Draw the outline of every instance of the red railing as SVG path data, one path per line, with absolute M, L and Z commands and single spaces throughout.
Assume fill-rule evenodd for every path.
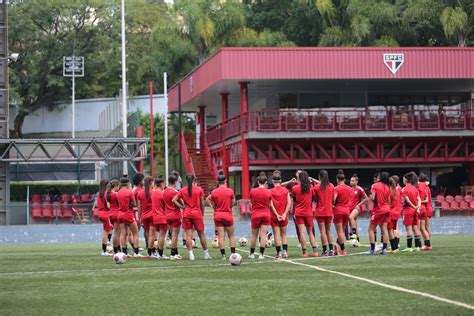
M 311 131 L 315 132 L 336 131 L 417 131 L 448 130 L 474 130 L 474 112 L 466 110 L 398 110 L 394 111 L 388 110 L 374 110 L 363 109 L 359 110 L 306 110 L 302 111 L 278 110 L 263 110 L 250 112 L 244 115 L 232 118 L 227 121 L 207 129 L 207 143 L 212 145 L 239 135 L 243 132 L 300 132 Z

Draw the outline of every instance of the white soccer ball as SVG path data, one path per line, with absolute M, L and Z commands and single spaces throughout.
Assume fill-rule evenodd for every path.
M 154 248 L 158 248 L 158 240 L 155 240 L 153 244 Z
M 237 266 L 241 265 L 242 261 L 243 261 L 242 256 L 238 253 L 233 253 L 229 258 L 230 265 Z
M 167 239 L 169 240 L 166 240 L 166 247 L 167 249 L 171 249 L 172 248 L 171 239 Z
M 351 246 L 355 248 L 359 247 L 360 245 L 359 241 L 356 239 L 352 239 L 351 241 L 350 239 Z
M 219 247 L 218 242 L 218 240 L 217 239 L 213 239 L 213 241 L 211 243 L 211 247 L 213 248 L 217 248 Z
M 243 237 L 241 237 L 238 242 L 241 247 L 246 247 L 248 243 L 248 242 L 247 238 Z
M 107 244 L 106 251 L 107 253 L 111 254 L 113 251 L 113 246 L 109 244 L 108 246 Z
M 265 245 L 266 248 L 269 248 L 273 246 L 273 239 L 267 239 Z
M 192 247 L 195 248 L 196 248 L 196 243 L 193 239 L 192 241 Z
M 124 253 L 120 252 L 116 254 L 115 254 L 113 258 L 115 263 L 117 264 L 121 264 L 125 263 L 126 259 L 126 255 Z

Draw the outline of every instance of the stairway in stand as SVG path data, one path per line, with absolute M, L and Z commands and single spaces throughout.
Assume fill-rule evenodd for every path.
M 207 160 L 206 153 L 202 150 L 193 148 L 193 149 L 188 148 L 188 152 L 193 162 L 194 167 L 196 176 L 197 177 L 198 185 L 202 187 L 204 191 L 206 198 L 210 193 L 216 186 L 215 181 L 216 181 L 212 171 L 212 166 L 209 165 Z

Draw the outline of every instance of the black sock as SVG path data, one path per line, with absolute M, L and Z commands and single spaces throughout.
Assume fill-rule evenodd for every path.
M 152 253 L 155 253 L 156 252 L 156 248 L 154 246 L 152 249 Z
M 183 239 L 183 246 L 186 246 L 186 241 L 187 240 Z
M 163 256 L 163 249 L 159 249 L 158 247 L 158 252 L 159 256 Z
M 148 245 L 148 240 L 145 236 L 145 245 Z
M 108 235 L 108 240 L 110 243 L 112 235 L 110 232 Z
M 335 244 L 329 244 L 329 250 L 332 251 L 333 251 L 334 245 Z
M 119 252 L 119 247 L 115 247 L 114 245 L 113 249 L 114 253 L 115 254 Z
M 345 244 L 343 243 L 339 243 L 339 244 L 341 251 L 345 250 Z
M 234 253 L 236 253 L 236 248 L 234 247 L 230 247 L 232 255 Z
M 307 248 L 302 248 L 302 253 L 305 254 L 307 253 Z
M 288 244 L 283 244 L 282 247 L 283 245 L 283 250 L 286 251 L 288 251 Z
M 225 256 L 225 251 L 226 253 L 225 247 L 224 249 L 220 249 L 220 252 L 222 256 Z
M 421 241 L 420 236 L 415 236 L 415 247 L 421 247 Z
M 322 248 L 323 248 L 323 252 L 327 252 L 327 245 L 323 245 Z
M 356 228 L 352 228 L 352 234 L 356 234 L 357 236 L 357 229 Z
M 396 249 L 395 246 L 395 241 L 396 243 L 395 239 L 390 239 L 391 250 L 395 250 Z
M 250 254 L 254 254 L 255 250 L 255 248 L 250 248 Z
M 377 236 L 375 233 L 374 236 L 375 234 L 374 239 L 375 244 L 377 241 Z
M 371 251 L 375 251 L 375 243 L 370 243 L 370 245 Z
M 260 247 L 260 255 L 264 256 L 263 255 L 265 250 L 265 247 Z
M 122 248 L 122 252 L 126 255 L 128 255 L 128 251 L 127 247 L 123 247 L 125 248 Z
M 102 251 L 105 252 L 106 252 L 107 246 L 107 244 L 102 244 Z
M 400 242 L 400 238 L 398 237 L 396 237 L 395 240 L 397 244 L 397 249 Z
M 412 248 L 413 244 L 413 236 L 407 236 L 407 248 Z
M 387 243 L 383 243 L 383 249 L 386 250 L 387 248 Z
M 318 251 L 317 246 L 313 247 L 312 246 L 313 253 L 316 253 Z
M 381 235 L 381 243 L 384 243 L 383 235 Z
M 281 252 L 281 246 L 276 246 L 276 250 L 277 254 L 280 254 Z
M 135 247 L 134 250 L 135 254 L 139 254 L 139 248 Z
M 426 246 L 429 247 L 431 246 L 430 240 L 426 240 L 425 243 Z
M 172 248 L 171 251 L 171 256 L 174 256 L 178 254 L 177 248 Z
M 152 249 L 151 248 L 147 248 L 148 256 L 151 256 L 152 254 Z

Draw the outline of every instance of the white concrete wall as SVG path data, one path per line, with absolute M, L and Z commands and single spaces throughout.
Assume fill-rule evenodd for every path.
M 63 107 L 61 111 L 49 111 L 45 108 L 41 109 L 33 114 L 26 117 L 23 127 L 23 133 L 27 134 L 32 133 L 43 133 L 66 132 L 71 131 L 72 113 L 71 103 Z M 114 103 L 117 98 L 104 98 L 102 99 L 92 99 L 76 100 L 76 132 L 87 131 L 99 131 L 99 115 Z M 149 96 L 134 96 L 129 99 L 129 112 L 134 112 L 138 109 L 145 113 L 149 113 Z M 155 114 L 159 113 L 163 115 L 166 113 L 165 108 L 164 98 L 162 94 L 153 96 L 154 110 Z M 14 107 L 10 111 L 10 121 L 12 123 L 18 111 Z

